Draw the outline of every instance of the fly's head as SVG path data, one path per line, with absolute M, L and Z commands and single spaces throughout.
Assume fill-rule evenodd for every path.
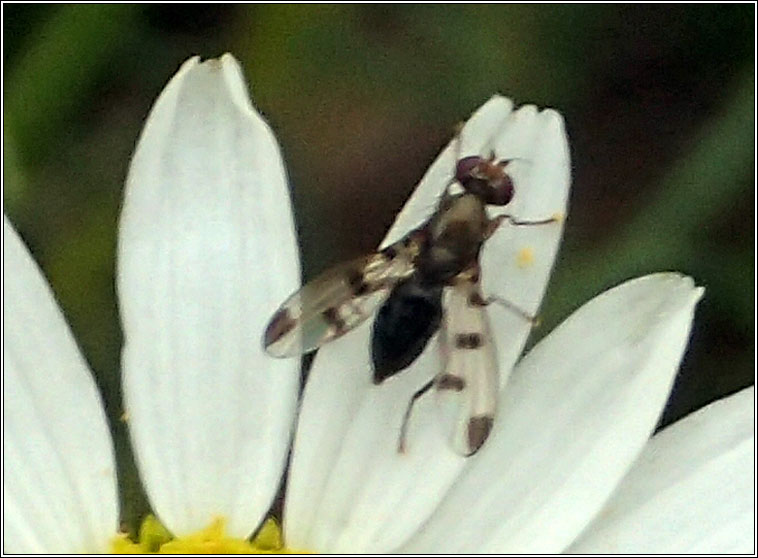
M 512 200 L 514 193 L 514 187 L 513 182 L 506 169 L 511 159 L 496 160 L 494 153 L 488 158 L 477 156 L 469 156 L 459 159 L 456 165 L 456 179 L 467 192 L 475 195 L 488 205 L 505 206 Z

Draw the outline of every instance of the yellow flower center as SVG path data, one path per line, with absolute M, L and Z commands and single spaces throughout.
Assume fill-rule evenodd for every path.
M 117 536 L 112 543 L 112 553 L 117 554 L 279 554 L 302 554 L 307 553 L 284 548 L 281 527 L 272 517 L 266 520 L 256 536 L 251 540 L 230 537 L 225 532 L 225 519 L 217 518 L 206 528 L 196 533 L 176 538 L 153 516 L 149 516 L 141 523 L 137 542 L 132 541 L 124 534 Z

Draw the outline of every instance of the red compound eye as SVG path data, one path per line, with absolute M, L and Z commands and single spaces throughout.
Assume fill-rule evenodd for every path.
M 513 182 L 505 170 L 505 164 L 492 162 L 479 156 L 468 156 L 459 160 L 456 165 L 456 179 L 466 191 L 477 196 L 487 205 L 507 205 L 512 199 L 514 192 Z
M 506 205 L 512 200 L 514 193 L 514 187 L 511 179 L 503 170 L 503 174 L 498 178 L 489 182 L 489 186 L 487 194 L 483 197 L 486 204 L 493 205 L 497 205 L 501 206 Z
M 458 160 L 456 167 L 456 180 L 460 183 L 465 186 L 468 181 L 472 179 L 472 171 L 484 160 L 478 156 L 468 156 Z

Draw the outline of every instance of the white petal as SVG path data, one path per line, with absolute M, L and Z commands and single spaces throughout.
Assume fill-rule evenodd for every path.
M 407 453 L 399 456 L 396 449 L 402 417 L 412 393 L 441 369 L 435 339 L 408 370 L 378 387 L 372 386 L 369 352 L 370 322 L 342 339 L 322 349 L 316 359 L 305 390 L 288 487 L 285 515 L 285 535 L 290 546 L 328 551 L 375 552 L 394 548 L 408 538 L 434 509 L 466 461 L 452 452 L 439 428 L 434 401 L 422 398 L 414 408 L 409 432 Z M 461 155 L 486 154 L 494 147 L 498 150 L 499 138 L 514 126 L 529 137 L 513 140 L 519 156 L 531 158 L 533 170 L 544 164 L 542 157 L 559 157 L 567 154 L 566 141 L 560 118 L 550 110 L 538 114 L 533 110 L 511 112 L 511 102 L 496 96 L 475 113 L 463 129 Z M 457 147 L 455 139 L 433 164 L 398 217 L 383 246 L 395 240 L 428 218 L 454 171 Z M 495 340 L 508 344 L 512 360 L 500 362 L 504 374 L 508 372 L 530 327 L 521 319 L 520 331 Z M 555 181 L 553 186 L 562 192 L 557 197 L 565 201 L 568 184 L 568 159 L 563 157 L 564 182 Z M 548 216 L 566 207 L 545 209 Z M 523 188 L 525 198 L 538 188 Z M 546 273 L 537 289 L 542 292 L 547 278 Z M 561 228 L 552 227 L 556 243 Z M 554 252 L 554 248 L 544 249 L 545 259 Z
M 714 403 L 689 416 L 659 433 L 648 443 L 640 457 L 598 517 L 569 550 L 573 553 L 682 554 L 749 554 L 755 552 L 755 479 L 754 386 Z
M 403 551 L 413 552 L 553 553 L 563 550 L 600 509 L 646 442 L 664 405 L 688 338 L 694 307 L 702 292 L 689 279 L 673 274 L 658 274 L 631 281 L 592 299 L 533 349 L 516 368 L 501 398 L 500 413 L 486 446 L 473 458 L 446 497 L 438 511 Z
M 560 222 L 530 226 L 509 226 L 506 222 L 485 245 L 482 254 L 482 286 L 485 297 L 495 295 L 514 304 L 531 315 L 537 315 L 548 283 L 561 238 L 567 207 L 570 182 L 570 164 L 567 140 L 562 117 L 557 112 L 548 109 L 538 113 L 534 106 L 524 106 L 512 115 L 512 120 L 498 139 L 494 150 L 502 158 L 518 158 L 508 168 L 514 180 L 515 197 L 506 208 L 508 213 L 522 220 L 538 220 L 558 216 Z M 507 382 L 509 374 L 521 353 L 533 325 L 516 313 L 494 303 L 489 309 L 492 328 L 496 336 L 502 386 Z
M 80 353 L 49 288 L 38 268 L 15 231 L 4 216 L 3 221 L 4 304 L 3 433 L 3 551 L 11 553 L 62 553 L 105 552 L 118 529 L 118 510 L 115 465 L 112 445 L 100 397 L 90 372 Z
M 231 54 L 221 58 L 200 64 L 196 58 L 187 61 L 156 101 L 141 137 L 128 176 L 119 240 L 118 283 L 125 341 L 123 364 L 125 400 L 130 418 L 130 428 L 141 474 L 154 509 L 169 528 L 179 534 L 205 527 L 216 516 L 228 517 L 231 534 L 248 536 L 265 513 L 277 489 L 289 441 L 297 392 L 299 361 L 270 359 L 261 350 L 264 324 L 281 300 L 299 285 L 298 259 L 283 163 L 273 133 L 248 101 L 240 68 Z

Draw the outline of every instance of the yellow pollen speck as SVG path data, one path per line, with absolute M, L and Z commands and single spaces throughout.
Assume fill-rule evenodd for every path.
M 523 247 L 518 253 L 516 257 L 516 263 L 519 268 L 525 268 L 529 267 L 533 264 L 534 260 L 534 254 L 533 250 L 529 247 Z
M 130 420 L 130 416 L 128 412 L 129 411 L 124 411 L 119 418 L 120 418 L 120 421 L 125 423 L 129 421 Z
M 565 214 L 562 212 L 557 212 L 559 213 L 554 213 L 551 217 L 555 222 L 560 223 L 565 219 Z
M 113 540 L 111 549 L 114 554 L 305 554 L 305 552 L 291 550 L 284 546 L 281 528 L 272 517 L 266 520 L 256 536 L 251 541 L 228 536 L 225 532 L 225 519 L 218 518 L 211 522 L 210 526 L 195 533 L 180 537 L 174 537 L 154 516 L 147 516 L 140 527 L 137 543 L 133 541 L 125 534 L 120 534 Z

